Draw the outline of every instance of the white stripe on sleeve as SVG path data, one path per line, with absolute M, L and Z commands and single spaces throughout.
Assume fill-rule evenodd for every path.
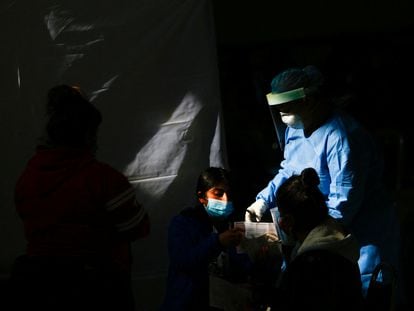
M 105 206 L 106 206 L 107 211 L 112 211 L 116 209 L 117 207 L 121 205 L 127 201 L 131 199 L 135 196 L 135 190 L 132 186 L 125 191 L 113 199 L 108 202 Z
M 139 224 L 146 214 L 146 210 L 145 212 L 144 208 L 140 208 L 137 214 L 129 220 L 123 223 L 117 224 L 116 227 L 119 232 L 127 231 L 128 230 Z

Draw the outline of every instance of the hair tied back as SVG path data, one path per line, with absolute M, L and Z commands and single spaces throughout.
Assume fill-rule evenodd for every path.
M 318 175 L 314 168 L 307 168 L 302 171 L 301 176 L 302 183 L 304 187 L 309 188 L 317 187 L 320 183 L 320 180 Z

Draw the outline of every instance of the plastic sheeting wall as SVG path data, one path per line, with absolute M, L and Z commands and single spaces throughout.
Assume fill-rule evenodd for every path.
M 21 225 L 13 207 L 13 186 L 27 160 L 32 154 L 43 124 L 43 108 L 47 89 L 58 83 L 79 84 L 93 99 L 93 103 L 101 110 L 104 120 L 100 130 L 98 157 L 126 174 L 136 187 L 138 200 L 148 209 L 152 224 L 151 236 L 133 244 L 134 263 L 133 274 L 139 310 L 154 309 L 160 302 L 168 264 L 166 239 L 168 223 L 171 217 L 184 207 L 193 203 L 195 183 L 199 172 L 209 165 L 226 166 L 220 119 L 220 108 L 214 32 L 209 0 L 99 0 L 21 1 L 3 0 L 0 6 L 1 46 L 0 97 L 1 146 L 0 206 L 1 244 L 0 267 L 2 275 L 8 275 L 12 259 L 24 251 L 24 242 Z

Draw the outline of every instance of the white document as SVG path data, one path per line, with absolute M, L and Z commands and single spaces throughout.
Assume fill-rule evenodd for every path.
M 279 237 L 276 230 L 275 224 L 272 222 L 235 222 L 234 225 L 235 228 L 244 228 L 245 232 L 245 236 L 247 239 L 256 238 L 261 236 L 267 233 L 271 233 L 276 235 L 278 239 Z

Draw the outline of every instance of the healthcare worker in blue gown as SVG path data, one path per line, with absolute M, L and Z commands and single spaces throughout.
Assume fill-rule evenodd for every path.
M 305 167 L 313 167 L 320 177 L 320 189 L 325 196 L 330 215 L 338 219 L 353 232 L 360 244 L 360 257 L 358 262 L 365 294 L 374 268 L 382 260 L 392 264 L 397 270 L 399 266 L 399 226 L 396 211 L 391 200 L 387 197 L 382 184 L 382 162 L 373 140 L 367 131 L 353 118 L 348 114 L 335 108 L 333 104 L 324 95 L 324 85 L 322 73 L 314 65 L 303 68 L 295 68 L 289 69 L 275 76 L 271 83 L 271 92 L 267 96 L 268 104 L 279 111 L 282 121 L 286 124 L 284 158 L 276 175 L 256 197 L 256 201 L 247 208 L 245 221 L 259 221 L 267 210 L 275 207 L 275 194 L 280 185 L 293 174 L 299 174 Z

